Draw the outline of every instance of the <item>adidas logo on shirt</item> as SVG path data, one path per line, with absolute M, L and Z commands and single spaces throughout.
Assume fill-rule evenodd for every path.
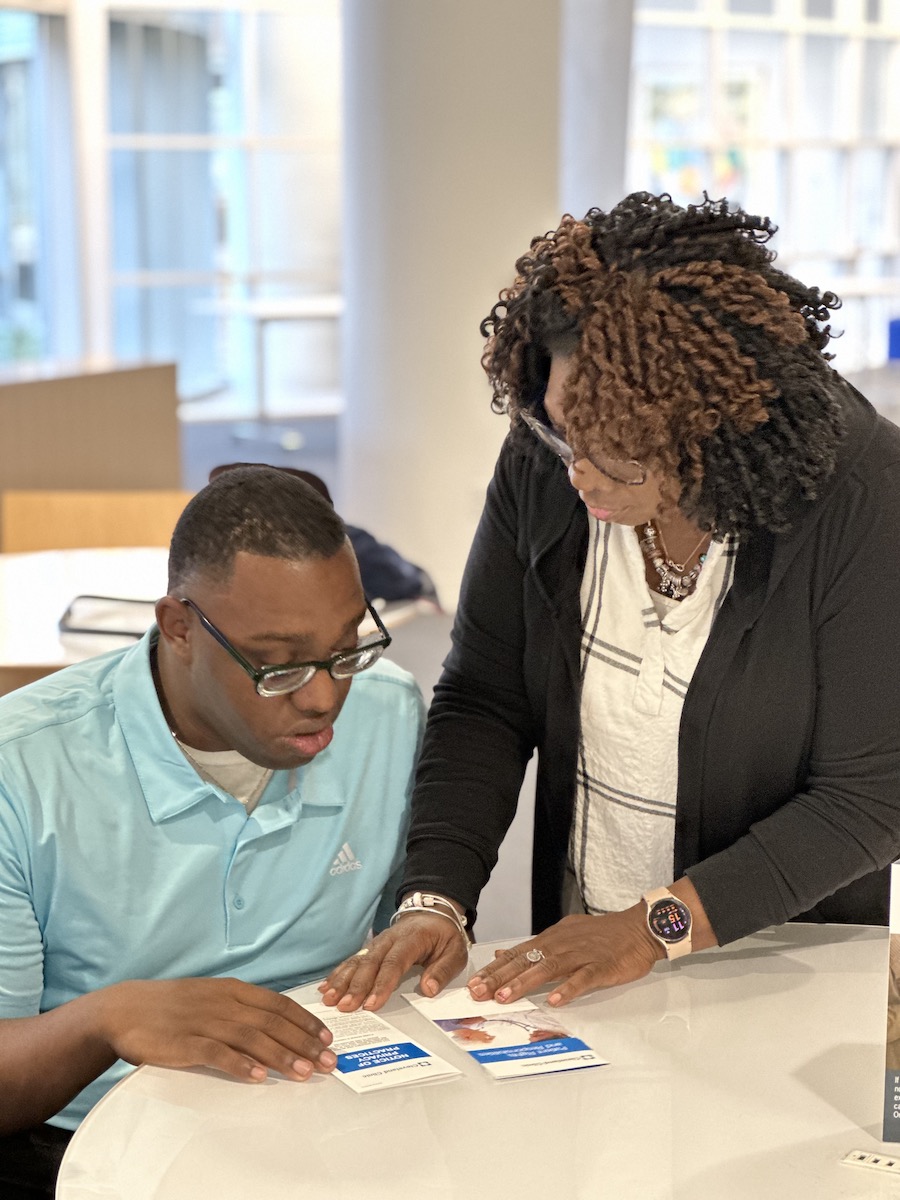
M 345 841 L 329 872 L 331 876 L 341 875 L 350 871 L 355 871 L 361 869 L 362 863 L 355 855 L 349 844 Z

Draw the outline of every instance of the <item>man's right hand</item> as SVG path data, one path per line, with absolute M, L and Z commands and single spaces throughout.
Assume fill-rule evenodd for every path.
M 416 964 L 423 966 L 420 989 L 425 996 L 434 996 L 467 965 L 468 957 L 468 940 L 452 921 L 433 913 L 414 911 L 400 916 L 393 926 L 376 936 L 363 953 L 353 955 L 338 966 L 319 987 L 324 1003 L 344 1012 L 354 1011 L 361 1006 L 370 1011 L 380 1009 L 396 988 L 403 976 Z
M 105 988 L 94 995 L 99 1034 L 119 1058 L 136 1065 L 145 1063 L 169 1067 L 213 1067 L 244 1081 L 257 1082 L 265 1079 L 270 1069 L 296 1081 L 307 1080 L 314 1070 L 332 1071 L 337 1059 L 328 1047 L 333 1038 L 325 1024 L 294 1001 L 282 995 L 233 978 L 190 978 L 170 981 L 128 981 Z

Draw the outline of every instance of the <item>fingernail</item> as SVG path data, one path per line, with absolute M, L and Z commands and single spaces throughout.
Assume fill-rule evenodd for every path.
M 470 983 L 469 986 L 470 993 L 474 996 L 483 996 L 487 991 L 487 986 L 483 983 L 479 982 L 477 983 Z
M 292 1069 L 294 1073 L 304 1079 L 308 1078 L 312 1070 L 312 1066 L 307 1060 L 297 1059 L 292 1064 Z
M 548 1004 L 553 1005 L 559 1005 L 562 1001 L 562 997 L 560 993 L 552 993 L 548 998 Z
M 329 1051 L 324 1051 L 319 1054 L 317 1061 L 320 1066 L 327 1069 L 331 1069 L 337 1064 L 337 1059 L 335 1055 L 332 1051 L 328 1050 Z
M 502 988 L 495 993 L 495 999 L 500 1002 L 504 1002 L 510 999 L 511 995 L 511 992 L 509 988 Z
M 255 1081 L 261 1081 L 265 1080 L 267 1076 L 267 1072 L 265 1068 L 261 1066 L 254 1066 L 250 1072 L 250 1077 Z
M 319 1034 L 319 1040 L 329 1046 L 333 1040 L 333 1033 L 326 1027 L 321 1030 Z
M 423 984 L 423 991 L 429 996 L 434 996 L 438 991 L 438 985 L 436 981 L 432 980 L 429 980 Z
M 368 996 L 363 1004 L 363 1008 L 367 1010 L 371 1010 L 377 1007 L 377 996 L 373 993 Z

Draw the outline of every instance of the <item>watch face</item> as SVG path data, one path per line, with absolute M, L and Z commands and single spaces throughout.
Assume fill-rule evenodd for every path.
M 651 931 L 664 942 L 674 944 L 684 940 L 689 933 L 691 920 L 689 911 L 685 905 L 672 898 L 665 898 L 657 901 L 652 905 L 648 915 L 648 921 Z

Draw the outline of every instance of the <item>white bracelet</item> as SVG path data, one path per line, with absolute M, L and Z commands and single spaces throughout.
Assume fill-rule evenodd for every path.
M 468 935 L 463 927 L 447 913 L 438 910 L 434 908 L 417 905 L 408 905 L 402 912 L 398 910 L 391 918 L 389 924 L 393 925 L 398 918 L 416 911 L 424 912 L 430 915 L 436 915 L 448 920 L 462 933 L 464 937 L 468 940 Z
M 444 897 L 429 893 L 415 892 L 410 896 L 404 899 L 390 920 L 391 926 L 400 917 L 410 912 L 419 911 L 441 916 L 451 921 L 459 930 L 467 942 L 470 940 L 467 930 L 467 918 L 464 914 L 460 914 L 454 905 Z

